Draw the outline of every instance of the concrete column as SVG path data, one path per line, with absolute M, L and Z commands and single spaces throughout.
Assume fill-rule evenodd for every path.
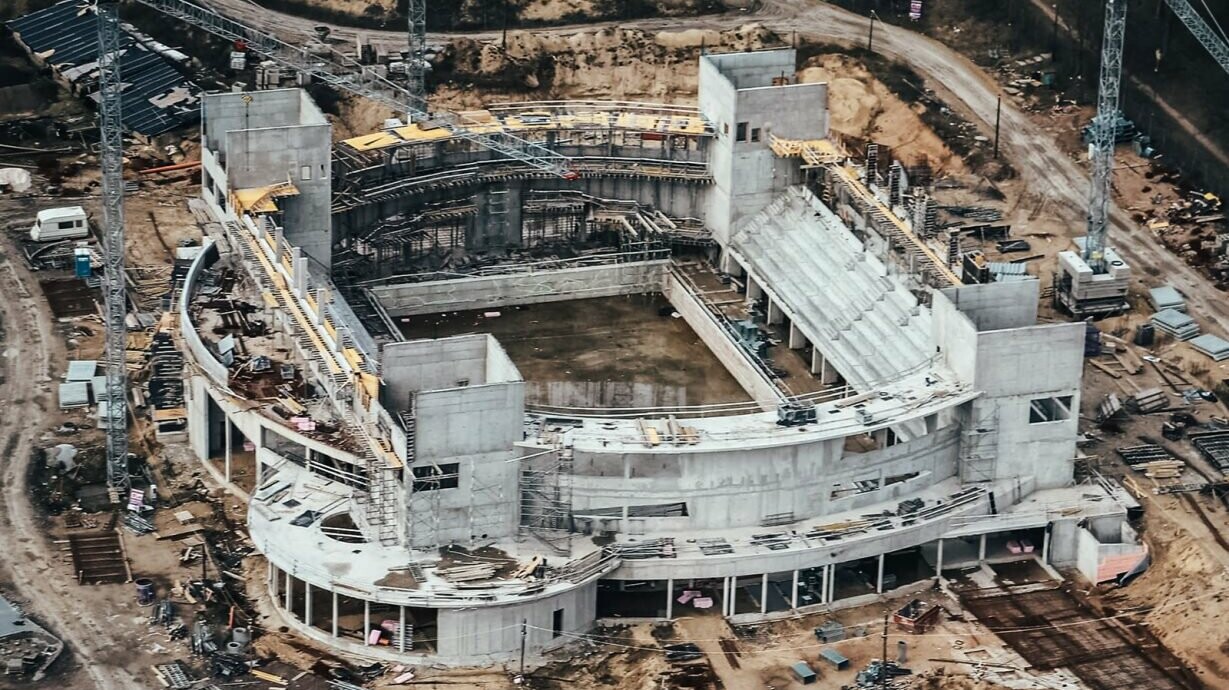
M 312 623 L 312 587 L 310 582 L 305 581 L 305 599 L 304 622 L 310 627 Z
M 723 615 L 732 615 L 733 609 L 733 601 L 730 593 L 731 589 L 731 578 L 727 576 L 723 580 L 722 600 L 723 606 Z
M 941 573 L 943 564 L 944 544 L 944 540 L 939 538 L 937 546 L 936 569 L 936 577 L 942 578 Z
M 836 383 L 839 379 L 839 375 L 836 370 L 827 360 L 822 361 L 822 366 L 820 374 L 820 380 L 822 385 L 830 385 Z
M 399 608 L 399 623 L 398 646 L 399 652 L 405 652 L 406 650 L 405 630 L 406 626 L 406 619 L 405 608 L 402 604 Z
M 307 296 L 308 292 L 308 257 L 303 256 L 296 259 L 293 265 L 294 269 L 295 283 L 296 283 L 299 296 Z M 296 246 L 296 250 L 300 249 Z
M 795 610 L 798 606 L 799 574 L 799 570 L 794 570 L 792 575 L 791 596 L 791 608 Z
M 666 613 L 665 618 L 668 620 L 672 619 L 672 613 L 674 600 L 673 595 L 673 578 L 667 578 L 666 595 Z
M 339 625 L 338 621 L 339 615 L 339 608 L 338 595 L 336 591 L 332 591 L 332 622 L 331 631 L 333 639 L 339 637 Z
M 277 597 L 277 570 L 275 566 L 273 566 L 272 562 L 267 560 L 266 562 L 267 566 L 266 585 L 270 593 L 270 596 L 275 602 Z
M 820 596 L 820 603 L 825 604 L 829 603 L 829 583 L 830 573 L 832 566 L 831 564 L 823 566 L 822 577 L 822 582 Z
M 232 446 L 232 424 L 228 419 L 224 419 L 224 442 L 225 446 L 224 455 L 224 477 L 228 484 L 231 480 Z
M 822 374 L 825 363 L 824 358 L 820 351 L 817 347 L 813 347 L 811 360 L 810 373 L 815 374 Z
M 369 645 L 370 617 L 370 603 L 368 600 L 364 600 L 364 623 L 363 627 L 364 645 Z
M 756 280 L 749 275 L 747 279 L 746 301 L 748 304 L 752 304 L 758 301 L 763 294 L 763 290 Z
M 290 267 L 289 274 L 289 286 L 296 296 L 302 296 L 305 285 L 305 276 L 300 274 L 300 261 L 302 258 L 302 247 L 291 245 L 289 261 Z M 282 257 L 280 254 L 274 257 L 274 269 L 283 268 L 282 262 Z
M 880 553 L 878 558 L 877 575 L 877 581 L 876 590 L 878 594 L 882 594 L 883 590 L 885 555 L 884 553 Z
M 800 349 L 806 346 L 806 339 L 804 335 L 792 321 L 790 324 L 788 340 L 788 347 L 791 349 Z
M 1041 558 L 1043 563 L 1048 564 L 1049 562 L 1049 553 L 1051 534 L 1050 529 L 1047 527 L 1044 532 L 1042 550 Z
M 873 432 L 873 438 L 876 444 L 877 448 L 883 449 L 888 447 L 888 430 L 885 428 Z M 882 487 L 882 477 L 880 480 L 880 484 Z
M 984 533 L 980 535 L 979 546 L 979 552 L 978 557 L 979 563 L 984 562 L 986 558 L 987 535 Z
M 776 302 L 770 297 L 768 301 L 767 324 L 774 325 L 784 322 L 784 313 Z
M 835 601 L 835 589 L 837 573 L 837 564 L 831 564 L 830 567 L 831 572 L 828 583 L 828 603 L 831 604 Z
M 766 614 L 767 612 L 768 575 L 768 573 L 764 573 L 762 577 L 761 588 L 761 614 Z
M 284 594 L 285 596 L 285 609 L 293 615 L 292 602 L 293 579 L 291 574 L 287 571 L 285 574 L 285 583 L 286 585 Z

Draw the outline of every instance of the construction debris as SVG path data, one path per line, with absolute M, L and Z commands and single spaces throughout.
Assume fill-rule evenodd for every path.
M 63 650 L 63 642 L 33 621 L 27 618 L 17 605 L 0 596 L 0 659 L 6 676 L 28 677 L 35 682 L 42 680 L 47 669 L 59 656 Z
M 1168 399 L 1165 393 L 1159 388 L 1149 388 L 1138 391 L 1131 399 L 1132 404 L 1137 412 L 1145 414 L 1166 409 L 1169 405 Z

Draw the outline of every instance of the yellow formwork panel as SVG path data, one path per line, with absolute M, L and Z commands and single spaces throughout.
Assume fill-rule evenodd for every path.
M 448 129 L 440 127 L 424 130 L 416 123 L 393 130 L 402 140 L 408 142 L 429 141 L 451 138 L 451 133 Z

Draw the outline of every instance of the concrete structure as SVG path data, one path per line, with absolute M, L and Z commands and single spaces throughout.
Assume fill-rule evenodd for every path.
M 1086 524 L 1115 535 L 1133 501 L 1107 482 L 1072 487 L 1084 326 L 1037 323 L 1038 281 L 933 288 L 882 250 L 909 221 L 849 215 L 886 201 L 826 204 L 813 166 L 827 131 L 825 86 L 793 84 L 794 51 L 701 57 L 700 113 L 526 109 L 497 113 L 496 126 L 536 130 L 544 143 L 577 152 L 578 179 L 546 179 L 411 125 L 351 140 L 335 148 L 334 207 L 370 227 L 348 226 L 333 244 L 333 257 L 318 257 L 329 221 L 289 212 L 317 204 L 319 178 L 290 177 L 297 195 L 280 186 L 284 172 L 320 157 L 316 109 L 285 91 L 207 98 L 204 195 L 225 230 L 189 271 L 180 307 L 182 336 L 195 365 L 188 388 L 191 444 L 206 465 L 230 482 L 237 462 L 251 462 L 249 533 L 269 561 L 268 589 L 289 625 L 299 632 L 367 656 L 457 664 L 511 659 L 525 636 L 532 655 L 563 644 L 604 615 L 667 617 L 682 614 L 681 590 L 699 590 L 711 613 L 744 622 L 805 610 L 856 605 L 897 589 L 926 586 L 946 568 L 989 560 L 1032 558 L 1063 566 L 1087 561 Z M 359 319 L 306 258 L 333 267 L 341 285 L 359 257 L 446 256 L 449 264 L 529 249 L 530 226 L 544 203 L 586 208 L 583 230 L 539 232 L 541 246 L 607 233 L 616 246 L 537 263 L 488 261 L 466 271 L 440 268 L 373 285 L 370 326 L 432 313 L 637 292 L 661 292 L 747 391 L 750 404 L 645 409 L 537 408 L 525 402 L 525 382 L 496 339 L 485 334 L 374 345 Z M 248 351 L 265 346 L 273 365 L 256 379 L 217 333 L 204 288 L 221 265 L 245 272 L 253 289 L 241 296 L 274 332 L 248 338 Z M 784 334 L 778 347 L 807 353 L 819 393 L 793 396 L 744 339 L 748 326 Z M 721 315 L 674 257 L 689 251 L 710 257 L 753 315 L 740 325 Z M 301 135 L 263 175 L 243 161 Z M 455 239 L 440 230 L 445 217 L 458 218 Z

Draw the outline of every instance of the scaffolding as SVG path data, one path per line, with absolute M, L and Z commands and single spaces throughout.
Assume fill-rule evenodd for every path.
M 552 450 L 521 458 L 519 489 L 520 497 L 520 530 L 522 537 L 535 537 L 559 555 L 571 555 L 572 517 L 572 448 L 557 444 Z
M 998 447 L 998 406 L 991 401 L 971 401 L 961 410 L 960 477 L 962 483 L 992 482 L 995 476 Z

